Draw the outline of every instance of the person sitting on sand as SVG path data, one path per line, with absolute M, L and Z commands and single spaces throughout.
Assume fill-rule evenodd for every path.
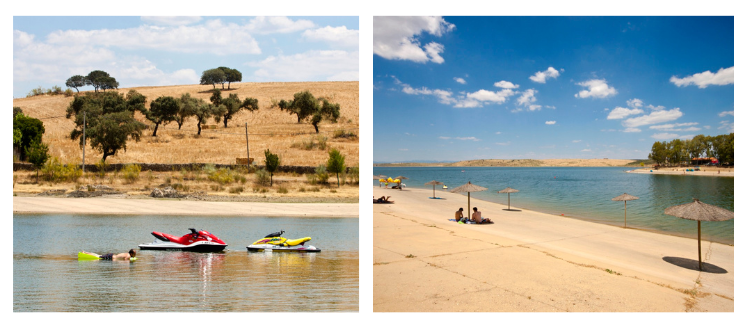
M 488 218 L 482 218 L 480 210 L 479 212 L 476 206 L 475 208 L 474 206 L 473 211 L 474 211 L 472 215 L 472 221 L 478 224 L 492 223 L 492 221 Z
M 457 222 L 461 221 L 465 221 L 465 219 L 463 215 L 463 208 L 459 208 L 459 210 L 455 212 L 455 219 Z
M 136 252 L 134 249 L 130 249 L 129 252 L 125 253 L 116 254 L 110 253 L 103 255 L 87 252 L 81 252 L 83 253 L 91 255 L 96 256 L 103 260 L 128 260 L 132 258 L 136 257 Z

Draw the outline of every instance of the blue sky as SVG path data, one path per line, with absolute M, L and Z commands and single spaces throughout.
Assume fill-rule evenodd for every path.
M 698 134 L 715 135 L 734 132 L 734 21 L 732 17 L 375 17 L 373 23 L 374 161 L 443 160 L 545 158 L 645 158 L 656 140 L 686 139 Z
M 75 75 L 85 75 L 96 69 L 107 71 L 120 82 L 120 87 L 198 84 L 202 71 L 220 66 L 235 68 L 242 72 L 243 82 L 262 81 L 357 81 L 359 77 L 358 17 L 87 17 L 17 17 L 13 17 L 13 97 L 24 97 L 32 89 L 39 86 L 50 88 L 55 85 L 63 87 L 68 77 Z

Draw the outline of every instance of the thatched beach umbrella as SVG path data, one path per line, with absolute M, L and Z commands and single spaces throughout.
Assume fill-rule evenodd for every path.
M 395 178 L 393 179 L 397 179 L 399 180 L 398 184 L 399 188 L 400 191 L 401 189 L 401 180 L 409 179 L 406 177 L 402 176 L 398 176 Z
M 467 213 L 467 217 L 470 217 L 470 209 L 471 211 L 470 202 L 470 193 L 472 192 L 476 192 L 488 190 L 488 188 L 485 188 L 477 185 L 471 184 L 470 180 L 467 184 L 458 187 L 451 190 L 452 193 L 456 193 L 467 192 L 468 198 Z
M 510 194 L 515 192 L 519 192 L 519 190 L 511 189 L 513 188 L 508 187 L 508 188 L 498 191 L 498 193 L 507 193 L 509 198 L 509 205 L 508 210 L 510 210 Z
M 377 175 L 373 176 L 373 179 L 379 181 L 379 186 L 380 188 L 383 182 L 380 180 L 382 179 L 386 179 L 386 176 L 384 175 Z
M 665 209 L 664 214 L 690 220 L 694 220 L 698 222 L 698 244 L 699 270 L 702 271 L 701 250 L 701 221 L 726 221 L 734 218 L 734 212 L 712 205 L 707 204 L 700 202 L 696 197 L 692 203 L 674 206 Z
M 435 180 L 433 180 L 424 184 L 427 185 L 432 185 L 433 187 L 433 197 L 431 198 L 435 199 L 435 185 L 443 185 L 443 183 Z
M 626 228 L 626 202 L 628 201 L 635 200 L 639 199 L 639 197 L 633 196 L 626 193 L 623 193 L 623 194 L 614 198 L 612 198 L 612 201 L 624 201 L 625 207 L 625 223 L 624 227 Z

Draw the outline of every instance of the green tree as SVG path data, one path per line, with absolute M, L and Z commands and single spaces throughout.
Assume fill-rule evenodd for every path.
M 666 151 L 665 146 L 662 142 L 656 141 L 653 145 L 651 151 L 651 152 L 648 157 L 650 159 L 656 162 L 656 164 L 660 164 L 665 162 L 666 158 Z
M 316 133 L 319 133 L 318 125 L 323 119 L 327 119 L 335 123 L 336 123 L 340 115 L 340 105 L 335 103 L 336 104 L 330 104 L 327 100 L 323 100 L 323 104 L 312 117 L 311 122 L 315 129 Z
M 202 124 L 206 123 L 207 118 L 212 117 L 219 115 L 226 110 L 224 105 L 216 106 L 214 104 L 208 103 L 201 99 L 197 98 L 190 98 L 193 99 L 197 99 L 195 103 L 190 107 L 190 116 L 195 116 L 196 120 L 197 118 L 198 135 L 201 135 L 201 128 Z
M 77 89 L 86 85 L 86 77 L 85 77 L 81 75 L 75 75 L 66 80 L 66 86 L 70 88 L 74 88 L 79 94 L 79 89 Z
M 211 91 L 211 95 L 210 100 L 211 101 L 213 105 L 218 106 L 222 104 L 222 94 L 220 89 L 219 89 L 216 88 Z
M 199 106 L 199 100 L 196 98 L 192 98 L 189 93 L 184 93 L 179 99 L 179 109 L 174 120 L 178 125 L 178 129 L 180 130 L 183 124 L 188 117 L 192 116 L 194 112 L 196 107 Z
M 41 143 L 42 137 L 45 131 L 43 122 L 35 118 L 26 116 L 22 113 L 17 114 L 13 119 L 14 138 L 16 134 L 15 129 L 20 133 L 20 139 L 18 143 L 19 151 L 21 160 L 25 160 L 27 156 L 26 150 L 34 143 Z
M 698 158 L 702 157 L 702 154 L 705 150 L 705 136 L 701 134 L 695 136 L 691 139 L 687 145 L 687 151 L 691 159 Z
M 37 184 L 38 182 L 39 169 L 41 169 L 49 158 L 49 153 L 48 145 L 42 143 L 35 140 L 26 150 L 27 155 L 28 153 L 28 158 L 29 162 L 33 165 L 36 170 L 37 175 L 36 179 Z
M 100 89 L 106 90 L 107 89 L 113 89 L 118 87 L 119 83 L 105 71 L 98 70 L 94 70 L 87 75 L 85 79 L 86 85 L 90 85 L 94 87 L 94 91 L 96 92 Z
M 72 140 L 79 139 L 82 146 L 83 142 L 83 119 L 85 115 L 85 138 L 90 141 L 91 146 L 103 154 L 103 162 L 109 156 L 114 156 L 120 149 L 125 151 L 128 138 L 139 142 L 142 132 L 147 126 L 134 118 L 134 111 L 145 111 L 146 98 L 134 90 L 130 90 L 126 97 L 118 92 L 110 91 L 85 95 L 81 96 L 77 95 L 67 108 L 67 118 L 74 117 L 75 129 L 69 134 Z
M 239 71 L 235 69 L 229 69 L 229 71 L 226 71 L 226 80 L 228 83 L 228 88 L 230 91 L 230 83 L 233 82 L 241 82 L 242 80 L 242 73 Z
M 222 115 L 214 117 L 217 123 L 222 119 L 225 127 L 226 129 L 228 120 L 232 119 L 234 115 L 244 109 L 248 110 L 252 112 L 258 109 L 258 100 L 254 98 L 247 98 L 242 102 L 241 102 L 237 94 L 230 94 L 228 98 L 222 99 L 221 103 L 225 106 L 226 110 Z M 216 89 L 218 92 L 220 91 Z M 219 100 L 219 93 L 218 98 Z
M 151 102 L 150 106 L 150 110 L 146 110 L 144 113 L 147 119 L 153 122 L 155 125 L 152 136 L 156 137 L 157 130 L 160 124 L 166 125 L 170 122 L 175 120 L 180 107 L 179 102 L 174 98 L 170 96 L 162 96 Z
M 224 71 L 216 68 L 217 69 L 211 69 L 203 71 L 202 75 L 200 79 L 200 85 L 208 85 L 212 84 L 215 89 L 217 84 L 223 84 L 226 80 L 226 75 Z
M 269 149 L 265 149 L 265 168 L 270 174 L 270 186 L 272 186 L 273 182 L 273 175 L 274 173 L 278 168 L 280 164 L 280 160 L 278 155 L 276 154 L 271 153 Z
M 676 164 L 680 164 L 683 159 L 685 155 L 684 143 L 679 139 L 675 139 L 670 142 L 670 159 L 671 163 Z
M 332 149 L 329 153 L 329 158 L 327 162 L 326 168 L 328 172 L 337 174 L 336 175 L 338 183 L 338 188 L 340 185 L 339 178 L 339 174 L 345 170 L 345 156 L 340 153 L 338 149 Z

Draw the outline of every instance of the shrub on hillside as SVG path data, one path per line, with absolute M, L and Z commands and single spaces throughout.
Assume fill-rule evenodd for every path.
M 139 178 L 140 173 L 141 169 L 140 165 L 136 164 L 127 164 L 121 171 L 122 176 L 128 183 L 132 183 L 136 182 Z

